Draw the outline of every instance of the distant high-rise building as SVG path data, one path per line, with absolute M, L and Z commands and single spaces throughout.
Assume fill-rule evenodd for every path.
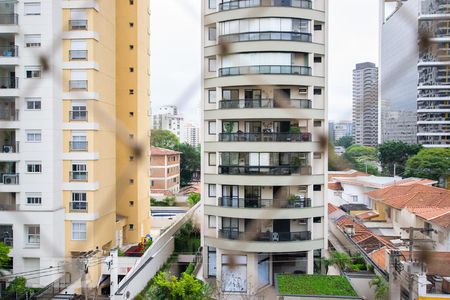
M 352 122 L 350 121 L 330 121 L 329 124 L 329 132 L 330 140 L 333 142 L 337 141 L 341 138 L 345 136 L 352 136 Z
M 378 69 L 373 62 L 358 63 L 353 71 L 353 121 L 352 136 L 353 134 L 355 144 L 358 144 L 370 146 L 376 146 L 378 143 Z
M 187 123 L 181 127 L 183 132 L 182 137 L 182 142 L 186 143 L 194 147 L 198 146 L 200 143 L 200 129 L 198 125 L 191 123 Z
M 427 40 L 432 44 L 426 47 L 420 47 L 418 67 L 419 78 L 418 83 L 417 116 L 418 142 L 424 145 L 424 147 L 450 147 L 450 78 L 449 51 L 450 45 L 449 41 L 450 37 L 449 25 L 450 19 L 450 1 L 446 0 L 423 0 L 421 3 L 421 8 L 418 21 L 419 31 L 430 38 Z M 414 48 L 411 44 L 410 48 Z
M 417 16 L 419 8 L 419 1 L 415 0 L 391 2 L 381 2 L 383 14 L 382 18 L 381 33 L 380 85 L 381 101 L 380 114 L 381 120 L 380 124 L 381 142 L 394 140 L 409 143 L 417 143 L 417 120 L 416 113 L 417 87 L 418 77 L 417 66 L 418 50 L 415 46 L 417 43 L 417 22 L 411 20 L 411 16 Z M 399 49 L 404 49 L 404 51 L 399 51 Z
M 178 115 L 178 110 L 176 106 L 171 105 L 167 105 L 161 107 L 158 112 L 159 113 L 152 116 L 153 125 L 153 129 L 169 130 L 177 136 L 179 140 L 182 140 L 182 126 L 184 119 L 182 115 Z

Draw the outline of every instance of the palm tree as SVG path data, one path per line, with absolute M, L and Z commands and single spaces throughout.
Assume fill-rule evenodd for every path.
M 334 251 L 336 252 L 331 252 L 331 256 L 329 260 L 329 264 L 332 265 L 336 265 L 341 271 L 345 271 L 352 262 L 352 260 L 350 256 L 347 253 L 343 252 L 338 252 Z
M 370 288 L 371 287 L 375 286 L 375 298 L 379 300 L 383 300 L 388 298 L 389 290 L 389 286 L 387 282 L 382 276 L 378 275 L 376 275 L 369 283 Z

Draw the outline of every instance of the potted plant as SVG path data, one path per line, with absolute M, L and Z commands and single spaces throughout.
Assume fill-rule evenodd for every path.
M 291 194 L 291 195 L 288 196 L 288 202 L 290 206 L 293 206 L 297 200 L 298 199 L 296 195 Z

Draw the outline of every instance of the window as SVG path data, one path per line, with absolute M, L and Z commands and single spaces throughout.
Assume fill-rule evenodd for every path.
M 314 152 L 314 159 L 321 159 L 322 157 L 322 153 L 318 152 Z
M 72 162 L 72 170 L 70 174 L 71 174 L 71 178 L 70 179 L 74 181 L 85 181 L 88 179 L 88 175 L 86 162 L 80 161 L 78 162 Z
M 314 95 L 322 95 L 322 89 L 320 88 L 315 88 L 314 91 Z
M 216 70 L 216 58 L 208 58 L 208 71 L 211 72 L 215 72 Z
M 129 230 L 132 231 L 134 230 L 134 224 L 129 224 Z
M 42 203 L 42 198 L 41 193 L 26 193 L 26 198 L 28 206 L 29 205 L 41 205 Z
M 211 228 L 216 228 L 216 222 L 217 218 L 218 217 L 214 216 L 209 215 L 208 218 L 208 227 Z
M 26 109 L 29 110 L 41 110 L 41 99 L 39 98 L 25 98 L 26 102 Z
M 134 207 L 134 201 L 129 201 L 129 205 L 130 207 Z
M 208 276 L 212 276 L 215 277 L 216 275 L 216 248 L 212 247 L 208 247 Z
M 24 42 L 26 47 L 41 47 L 41 35 L 39 34 L 27 34 L 25 35 L 24 36 Z
M 38 246 L 40 243 L 40 226 L 38 225 L 26 225 L 25 229 L 26 233 L 26 244 L 31 245 Z
M 134 0 L 129 0 L 129 4 L 132 5 L 134 5 Z
M 208 8 L 211 9 L 216 9 L 217 1 L 218 0 L 208 0 Z
M 86 192 L 72 192 L 72 200 L 71 207 L 70 205 L 71 210 L 83 210 L 83 211 L 87 210 L 87 196 Z
M 321 127 L 322 125 L 322 121 L 320 120 L 314 120 L 313 125 L 315 127 Z
M 129 72 L 134 72 L 134 68 L 133 67 L 129 67 Z
M 28 162 L 26 163 L 27 167 L 27 173 L 41 173 L 42 171 L 42 164 L 39 162 Z
M 153 187 L 155 182 L 152 180 L 151 183 L 152 188 Z
M 314 217 L 313 219 L 313 223 L 322 223 L 322 218 L 320 217 Z
M 358 201 L 358 196 L 356 195 L 352 195 L 351 198 L 352 198 L 352 202 L 357 203 Z
M 211 197 L 216 197 L 216 185 L 214 184 L 208 184 L 208 196 Z
M 129 45 L 129 49 L 132 50 L 134 49 L 134 45 Z
M 208 90 L 208 103 L 216 103 L 216 90 Z
M 216 153 L 208 153 L 208 162 L 209 166 L 215 166 L 216 164 Z
M 134 23 L 132 22 L 130 22 L 129 25 L 130 28 L 134 27 Z
M 71 235 L 71 239 L 77 241 L 82 241 L 87 239 L 87 235 L 86 230 L 87 232 L 87 227 L 86 223 L 82 222 L 72 222 Z
M 27 3 L 24 3 L 24 14 L 27 15 L 40 15 L 41 13 L 41 6 L 40 2 L 31 2 Z
M 321 31 L 322 29 L 322 24 L 315 24 L 314 26 L 314 30 L 317 31 Z
M 72 110 L 70 114 L 70 120 L 73 121 L 83 121 L 87 120 L 87 110 L 86 105 L 87 104 L 83 103 L 72 102 Z
M 129 89 L 129 95 L 134 95 L 134 89 Z
M 71 40 L 71 44 L 69 54 L 69 58 L 72 60 L 83 60 L 87 59 L 87 41 L 85 40 Z
M 26 78 L 40 78 L 41 76 L 41 67 L 39 66 L 25 66 L 25 74 Z
M 39 130 L 32 130 L 34 131 L 29 130 L 27 131 L 26 132 L 26 138 L 27 142 L 37 142 L 35 143 L 41 142 L 42 137 L 41 135 L 41 131 Z
M 216 39 L 216 28 L 214 27 L 209 27 L 208 30 L 208 40 L 211 41 L 215 41 Z
M 216 122 L 214 121 L 209 121 L 208 124 L 208 134 L 212 135 L 216 134 Z
M 313 191 L 321 191 L 322 190 L 322 186 L 320 185 L 313 185 Z
M 315 56 L 314 59 L 314 63 L 322 63 L 322 57 L 318 56 Z

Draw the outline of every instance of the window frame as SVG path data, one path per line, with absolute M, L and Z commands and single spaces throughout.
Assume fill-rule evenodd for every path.
M 86 241 L 87 239 L 87 223 L 85 222 L 80 222 L 76 221 L 78 222 L 71 222 L 71 240 L 74 241 Z M 75 230 L 74 232 L 74 225 L 84 225 L 84 231 L 80 230 L 83 228 L 77 228 L 76 232 Z M 76 239 L 75 234 L 77 234 L 79 235 Z M 83 235 L 84 233 L 84 237 L 83 239 Z
M 25 242 L 27 246 L 39 247 L 40 245 L 40 225 L 36 225 L 30 224 L 32 225 L 25 225 Z M 34 237 L 36 238 L 36 242 L 34 242 L 30 241 L 30 237 Z M 30 233 L 30 229 L 34 229 L 34 232 Z
M 212 197 L 213 198 L 217 196 L 217 185 L 215 184 L 208 184 L 208 197 Z M 215 193 L 212 193 L 212 187 L 214 187 L 213 192 Z

